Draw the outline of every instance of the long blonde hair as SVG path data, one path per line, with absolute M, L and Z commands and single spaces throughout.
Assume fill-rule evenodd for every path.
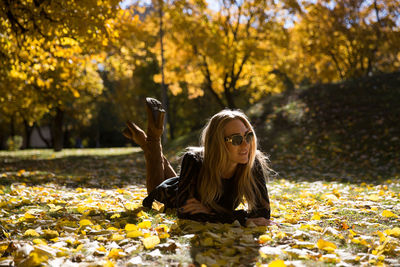
M 218 211 L 226 211 L 215 202 L 222 196 L 222 172 L 229 163 L 228 150 L 224 137 L 224 128 L 228 122 L 238 119 L 243 122 L 247 129 L 254 132 L 254 137 L 250 145 L 248 164 L 238 164 L 234 178 L 237 182 L 236 187 L 237 193 L 235 201 L 236 205 L 243 202 L 245 197 L 250 210 L 255 208 L 257 200 L 264 200 L 258 187 L 266 185 L 257 185 L 254 175 L 255 161 L 257 160 L 264 176 L 268 177 L 270 170 L 267 163 L 268 158 L 264 154 L 257 150 L 257 139 L 254 130 L 245 114 L 237 110 L 229 110 L 225 109 L 214 115 L 208 122 L 204 128 L 201 135 L 201 142 L 203 158 L 203 164 L 200 172 L 197 186 L 201 201 L 204 205 Z

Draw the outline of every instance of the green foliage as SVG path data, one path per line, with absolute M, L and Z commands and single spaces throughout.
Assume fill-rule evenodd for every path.
M 8 138 L 6 143 L 7 143 L 8 150 L 13 151 L 20 150 L 23 144 L 23 140 L 22 136 L 16 135 L 12 137 L 10 137 Z

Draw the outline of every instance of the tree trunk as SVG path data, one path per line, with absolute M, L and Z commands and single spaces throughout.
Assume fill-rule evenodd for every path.
M 236 109 L 236 104 L 235 106 L 234 98 L 230 89 L 229 88 L 225 88 L 224 92 L 226 100 L 227 100 L 228 108 L 231 109 Z
M 35 126 L 38 132 L 39 136 L 44 143 L 46 144 L 47 148 L 51 148 L 52 146 L 51 141 L 47 140 L 44 136 L 41 130 L 40 126 L 36 125 Z
M 63 128 L 62 130 L 63 125 L 64 111 L 59 108 L 57 108 L 56 113 L 56 115 L 54 119 L 53 132 L 52 130 L 53 136 L 53 147 L 55 152 L 61 151 L 63 147 Z
M 159 4 L 159 34 L 160 44 L 161 68 L 160 66 L 161 72 L 162 82 L 161 86 L 162 92 L 162 101 L 164 105 L 166 112 L 164 119 L 164 128 L 165 130 L 168 122 L 168 111 L 169 107 L 167 91 L 167 87 L 165 83 L 164 69 L 165 63 L 164 53 L 163 34 L 164 36 L 163 27 L 163 1 L 165 0 L 158 0 Z M 162 138 L 164 145 L 167 141 L 167 132 L 168 131 L 164 130 Z
M 12 139 L 15 135 L 15 113 L 11 116 L 10 127 L 10 132 Z
M 34 127 L 29 125 L 28 121 L 25 119 L 23 119 L 23 121 L 25 129 L 25 135 L 24 144 L 24 148 L 30 148 L 31 146 L 31 140 L 30 140 L 32 132 L 34 128 Z

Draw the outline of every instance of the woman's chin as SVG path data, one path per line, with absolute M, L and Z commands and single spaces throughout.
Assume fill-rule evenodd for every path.
M 239 161 L 240 164 L 247 164 L 249 160 L 247 155 L 246 157 L 242 157 Z

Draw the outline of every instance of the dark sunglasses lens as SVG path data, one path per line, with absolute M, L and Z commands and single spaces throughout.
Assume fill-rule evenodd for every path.
M 238 135 L 230 137 L 232 138 L 232 145 L 233 145 L 237 146 L 242 144 L 243 140 L 243 137 L 241 135 Z
M 249 132 L 246 136 L 245 139 L 246 137 L 246 142 L 249 143 L 251 142 L 254 136 L 254 133 L 253 132 Z

